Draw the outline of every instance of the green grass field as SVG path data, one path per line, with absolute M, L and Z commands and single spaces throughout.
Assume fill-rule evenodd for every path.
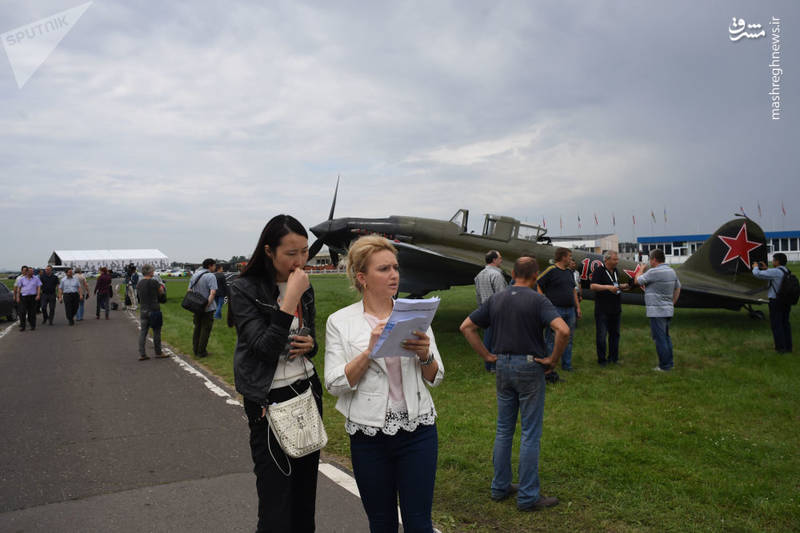
M 540 467 L 543 494 L 560 497 L 560 506 L 535 514 L 517 513 L 513 499 L 498 504 L 488 499 L 495 418 L 494 382 L 458 331 L 459 324 L 474 307 L 474 288 L 461 287 L 437 293 L 443 299 L 433 327 L 446 367 L 445 381 L 432 392 L 437 409 L 440 446 L 433 520 L 442 531 L 715 531 L 788 531 L 800 529 L 800 350 L 789 356 L 774 353 L 768 321 L 751 320 L 745 312 L 678 309 L 671 329 L 675 350 L 676 370 L 667 374 L 652 372 L 657 360 L 643 307 L 625 306 L 623 312 L 620 366 L 601 368 L 595 363 L 593 302 L 582 303 L 584 317 L 575 333 L 573 373 L 562 373 L 566 382 L 548 386 Z M 357 299 L 341 275 L 312 276 L 317 296 L 320 352 L 315 361 L 319 374 L 324 372 L 324 324 L 329 313 Z M 185 353 L 191 353 L 192 316 L 179 307 L 186 280 L 169 280 L 169 301 L 164 307 L 163 340 Z M 231 384 L 235 332 L 217 320 L 209 343 L 210 356 L 201 363 Z M 349 446 L 342 416 L 334 409 L 335 399 L 326 394 L 324 419 L 331 439 L 325 452 L 348 464 Z M 797 307 L 792 320 L 794 339 L 800 339 Z

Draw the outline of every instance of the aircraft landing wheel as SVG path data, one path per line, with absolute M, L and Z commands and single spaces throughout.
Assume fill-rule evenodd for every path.
M 762 311 L 758 310 L 750 310 L 749 313 L 750 318 L 758 320 L 763 320 L 765 319 L 765 315 Z

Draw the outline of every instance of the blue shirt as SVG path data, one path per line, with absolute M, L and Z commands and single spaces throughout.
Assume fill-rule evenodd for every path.
M 491 354 L 528 354 L 543 357 L 549 356 L 543 337 L 543 330 L 550 327 L 550 323 L 561 316 L 548 299 L 531 288 L 524 286 L 511 286 L 493 295 L 468 317 L 480 328 L 493 327 Z
M 65 277 L 60 281 L 59 287 L 63 293 L 78 293 L 80 290 L 80 282 L 77 278 L 73 276 L 72 278 Z
M 199 269 L 192 277 L 190 280 L 190 286 L 193 291 L 199 293 L 208 299 L 211 290 L 217 290 L 218 287 L 216 277 L 206 269 Z M 216 311 L 216 302 L 212 300 L 212 301 L 206 308 L 206 312 Z M 203 275 L 205 274 L 212 274 L 210 275 Z
M 779 291 L 784 277 L 785 267 L 781 266 L 774 268 L 769 268 L 765 270 L 760 270 L 756 264 L 753 269 L 753 274 L 756 278 L 769 280 L 768 297 L 770 299 L 774 299 Z

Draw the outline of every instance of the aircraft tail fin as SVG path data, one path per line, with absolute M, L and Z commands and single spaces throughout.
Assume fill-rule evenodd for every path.
M 690 272 L 726 278 L 751 271 L 755 263 L 767 260 L 767 244 L 765 234 L 761 227 L 749 218 L 737 218 L 727 222 L 717 229 L 714 233 L 680 268 L 681 272 Z
M 727 222 L 721 226 L 714 233 L 680 268 L 681 274 L 692 275 L 721 279 L 738 284 L 743 274 L 746 278 L 753 278 L 747 275 L 759 261 L 767 261 L 767 238 L 760 226 L 748 218 L 737 218 Z

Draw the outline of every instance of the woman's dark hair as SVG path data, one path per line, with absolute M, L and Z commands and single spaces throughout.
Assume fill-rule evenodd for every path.
M 276 273 L 271 258 L 266 254 L 265 246 L 269 246 L 271 250 L 277 249 L 283 237 L 291 232 L 308 238 L 308 234 L 300 222 L 292 216 L 282 214 L 274 217 L 266 224 L 262 231 L 257 245 L 248 263 L 242 272 L 240 277 L 255 276 L 263 276 L 274 281 Z

